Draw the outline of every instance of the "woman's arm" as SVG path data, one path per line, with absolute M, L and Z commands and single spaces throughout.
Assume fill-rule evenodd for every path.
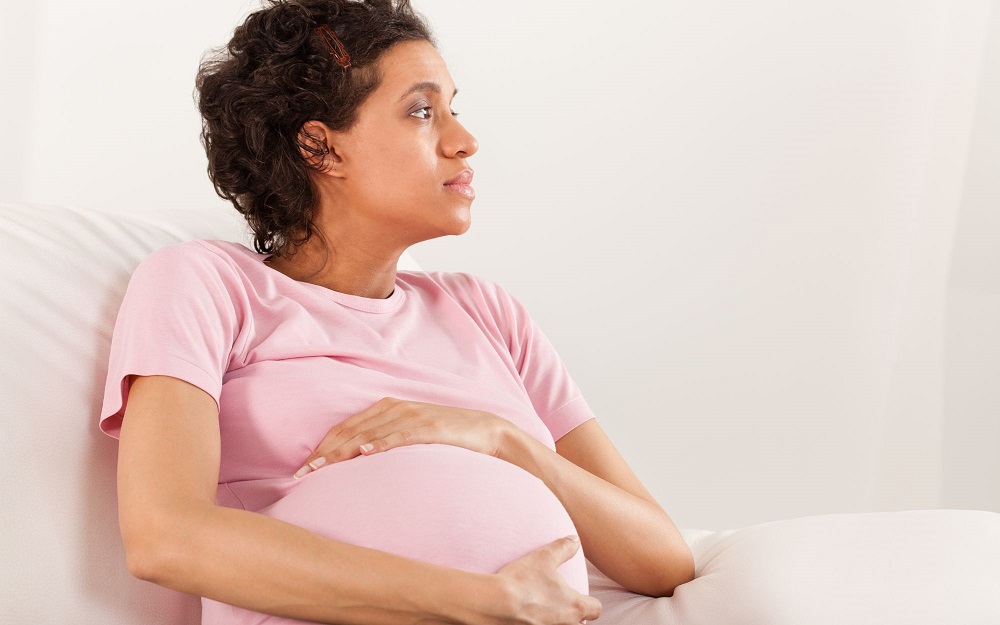
M 500 613 L 505 599 L 493 575 L 474 573 L 426 563 L 385 552 L 328 539 L 297 526 L 259 514 L 215 505 L 220 457 L 218 409 L 214 399 L 199 387 L 169 376 L 136 376 L 131 386 L 121 429 L 118 468 L 119 519 L 129 570 L 137 577 L 169 588 L 277 616 L 337 624 L 386 625 L 425 623 L 489 623 L 486 615 Z
M 599 425 L 596 418 L 583 423 L 557 441 L 555 452 L 517 427 L 505 427 L 499 457 L 526 470 L 542 480 L 561 502 L 573 520 L 588 559 L 611 579 L 630 591 L 654 597 L 671 597 L 677 586 L 695 579 L 695 562 L 691 551 L 674 523 L 634 474 Z

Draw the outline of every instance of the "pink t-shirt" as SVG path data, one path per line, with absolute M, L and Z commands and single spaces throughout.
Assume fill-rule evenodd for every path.
M 334 425 L 367 408 L 384 396 L 485 411 L 504 417 L 554 451 L 554 441 L 595 416 L 550 342 L 520 302 L 494 282 L 468 273 L 398 270 L 393 293 L 386 299 L 367 298 L 292 279 L 262 263 L 266 257 L 237 242 L 198 239 L 162 247 L 149 254 L 133 272 L 114 327 L 100 429 L 117 439 L 129 390 L 128 375 L 166 375 L 182 379 L 209 393 L 218 403 L 222 450 L 217 505 L 248 510 L 290 522 L 332 539 L 454 568 L 487 574 L 559 537 L 578 533 L 565 508 L 539 477 L 498 458 L 449 444 L 415 444 L 328 465 L 297 480 L 291 477 Z M 206 625 L 299 623 L 204 599 L 202 622 Z M 589 595 L 583 548 L 557 568 L 571 587 Z

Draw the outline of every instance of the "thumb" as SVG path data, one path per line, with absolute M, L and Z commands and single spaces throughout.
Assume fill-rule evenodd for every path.
M 577 552 L 580 547 L 579 537 L 575 535 L 571 535 L 554 541 L 553 544 L 557 545 L 556 553 L 561 555 L 561 561 L 565 561 Z M 559 552 L 561 548 L 563 551 Z

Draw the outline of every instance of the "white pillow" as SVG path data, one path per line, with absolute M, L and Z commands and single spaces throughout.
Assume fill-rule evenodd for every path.
M 1000 625 L 1000 514 L 986 511 L 945 509 L 821 515 L 769 522 L 743 528 L 718 531 L 680 530 L 695 557 L 696 579 L 677 588 L 672 597 L 654 598 L 629 593 L 590 565 L 590 594 L 602 602 L 603 613 L 597 625 L 638 624 L 669 625 Z
M 199 624 L 200 599 L 132 578 L 126 567 L 117 520 L 116 481 L 117 442 L 98 431 L 98 419 L 114 322 L 132 270 L 155 248 L 198 237 L 239 241 L 253 250 L 252 235 L 243 217 L 232 208 L 192 209 L 122 214 L 75 206 L 0 202 L 0 264 L 3 268 L 0 305 L 0 395 L 4 417 L 0 421 L 0 469 L 5 481 L 0 507 L 3 534 L 0 545 L 0 621 L 14 623 L 169 625 Z M 420 269 L 406 252 L 399 261 L 400 269 Z

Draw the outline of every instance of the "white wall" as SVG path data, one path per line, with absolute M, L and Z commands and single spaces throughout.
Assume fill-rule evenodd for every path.
M 471 271 L 496 280 L 525 302 L 560 352 L 613 441 L 680 528 L 723 529 L 776 519 L 827 513 L 949 507 L 1000 511 L 1000 384 L 1000 226 L 997 172 L 1000 161 L 1000 3 L 985 0 L 847 0 L 837 3 L 638 1 L 562 3 L 413 0 L 430 21 L 460 92 L 453 106 L 479 141 L 472 229 L 464 235 L 424 242 L 410 251 L 425 269 Z M 200 120 L 192 97 L 198 61 L 207 48 L 222 45 L 257 2 L 179 0 L 167 6 L 118 2 L 5 2 L 0 29 L 4 93 L 0 106 L 0 199 L 81 205 L 127 211 L 203 205 L 206 210 L 235 211 L 213 193 L 199 140 Z
M 1000 140 L 1000 3 L 994 2 L 990 20 L 990 37 L 979 79 L 979 91 L 961 192 L 961 205 L 956 222 L 948 271 L 944 333 L 944 352 L 940 368 L 944 372 L 943 507 L 1000 510 L 1000 185 L 998 181 Z
M 25 154 L 33 140 L 30 119 L 36 86 L 41 78 L 36 71 L 33 50 L 38 28 L 37 21 L 38 3 L 4 0 L 0 14 L 0 100 L 0 199 L 17 199 L 26 197 L 28 169 Z

